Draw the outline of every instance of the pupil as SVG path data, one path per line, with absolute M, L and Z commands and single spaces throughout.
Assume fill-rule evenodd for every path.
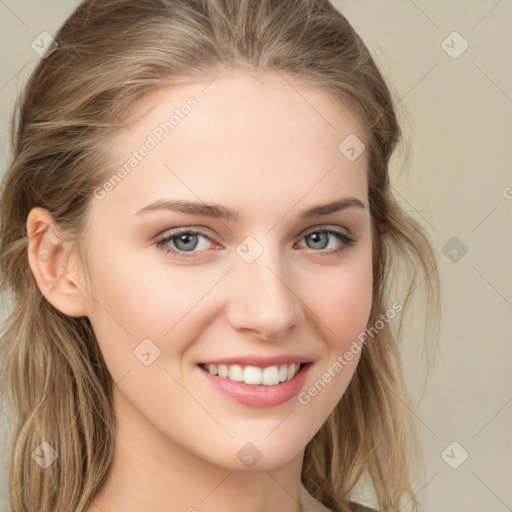
M 190 242 L 193 237 L 197 238 L 197 236 L 192 234 L 181 234 L 176 240 L 176 245 L 178 249 L 187 251 L 195 248 L 197 244 L 197 239 L 195 244 L 190 245 Z M 180 244 L 184 244 L 184 245 L 180 247 Z
M 321 242 L 321 238 L 324 237 L 324 242 L 327 242 L 327 234 L 325 233 L 314 233 L 308 236 L 313 242 L 315 244 L 319 244 L 322 246 L 318 247 L 313 247 L 316 248 L 321 248 L 319 249 L 325 248 L 326 244 L 322 244 Z

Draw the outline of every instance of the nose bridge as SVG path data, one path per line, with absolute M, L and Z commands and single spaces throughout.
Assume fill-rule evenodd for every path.
M 266 243 L 258 242 L 253 237 L 249 237 L 236 248 L 235 267 L 232 276 L 233 284 L 229 319 L 234 328 L 247 329 L 258 331 L 264 338 L 278 338 L 288 329 L 300 321 L 302 313 L 301 303 L 294 289 L 289 265 L 277 247 L 270 247 L 270 237 L 266 238 Z

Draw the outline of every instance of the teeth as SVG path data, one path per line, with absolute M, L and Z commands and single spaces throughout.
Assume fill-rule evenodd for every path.
M 261 371 L 262 377 L 262 382 L 266 385 L 274 385 L 279 384 L 280 380 L 279 379 L 279 370 L 277 366 L 274 366 L 265 368 Z
M 241 365 L 229 365 L 229 371 L 228 378 L 231 380 L 240 382 L 244 380 L 244 372 Z
M 296 365 L 294 364 L 290 365 L 289 364 L 287 371 L 287 380 L 290 380 L 296 372 Z
M 293 363 L 291 364 L 285 364 L 278 366 L 277 365 L 263 368 L 252 366 L 243 366 L 236 364 L 231 365 L 215 364 L 206 364 L 205 367 L 208 372 L 213 375 L 217 375 L 222 378 L 228 378 L 234 381 L 254 385 L 276 385 L 282 382 L 288 381 L 292 379 L 300 369 L 300 363 Z
M 248 384 L 252 384 L 257 385 L 262 384 L 262 372 L 260 368 L 251 366 L 244 367 L 243 376 L 243 381 Z

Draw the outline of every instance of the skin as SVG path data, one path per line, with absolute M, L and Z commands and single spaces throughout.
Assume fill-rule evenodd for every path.
M 303 390 L 311 387 L 367 326 L 372 300 L 372 247 L 367 189 L 367 154 L 350 162 L 337 147 L 350 134 L 366 137 L 357 121 L 346 108 L 322 90 L 293 83 L 289 76 L 270 73 L 257 77 L 240 71 L 221 75 L 212 82 L 185 84 L 151 93 L 125 121 L 128 126 L 109 143 L 112 171 L 122 165 L 161 121 L 193 95 L 199 103 L 103 200 L 92 198 L 86 242 L 88 282 L 71 243 L 60 243 L 51 215 L 42 208 L 33 208 L 27 220 L 30 266 L 42 292 L 55 307 L 72 316 L 88 316 L 113 379 L 117 434 L 112 472 L 88 512 L 175 511 L 236 511 L 254 512 L 263 510 L 300 511 L 299 483 L 305 446 L 319 429 L 345 391 L 360 358 L 358 354 L 305 406 L 295 398 L 275 407 L 252 408 L 223 395 L 203 379 L 196 364 L 209 359 L 250 354 L 279 355 L 284 353 L 306 355 L 314 362 Z M 225 220 L 162 210 L 136 216 L 135 212 L 156 199 L 179 199 L 220 204 L 238 211 L 238 220 Z M 211 239 L 199 238 L 191 258 L 180 258 L 157 247 L 154 242 L 178 228 L 198 228 Z M 295 218 L 300 210 L 336 200 L 346 195 L 358 198 L 364 205 L 300 221 Z M 332 234 L 322 245 L 305 236 L 322 227 L 336 228 L 350 235 L 357 241 L 340 254 L 324 255 L 345 243 Z M 161 353 L 148 367 L 134 356 L 134 350 L 148 337 Z M 249 235 L 264 249 L 250 265 L 235 251 Z M 253 468 L 244 467 L 236 453 L 250 441 L 263 455 Z M 50 259 L 36 257 L 46 237 L 52 239 Z

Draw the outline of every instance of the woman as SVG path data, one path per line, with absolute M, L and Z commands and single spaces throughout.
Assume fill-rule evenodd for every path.
M 390 191 L 388 163 L 401 135 L 389 90 L 366 47 L 345 18 L 327 1 L 179 0 L 91 0 L 83 2 L 65 23 L 25 86 L 13 127 L 13 158 L 2 186 L 0 242 L 3 290 L 12 292 L 13 306 L 2 334 L 2 388 L 6 405 L 17 418 L 9 467 L 10 503 L 13 511 L 122 511 L 216 510 L 345 511 L 366 509 L 349 498 L 354 486 L 366 472 L 371 476 L 381 512 L 416 508 L 408 440 L 418 442 L 404 385 L 397 343 L 404 309 L 416 284 L 416 269 L 423 271 L 432 327 L 438 324 L 438 280 L 432 248 L 421 227 L 401 209 Z

